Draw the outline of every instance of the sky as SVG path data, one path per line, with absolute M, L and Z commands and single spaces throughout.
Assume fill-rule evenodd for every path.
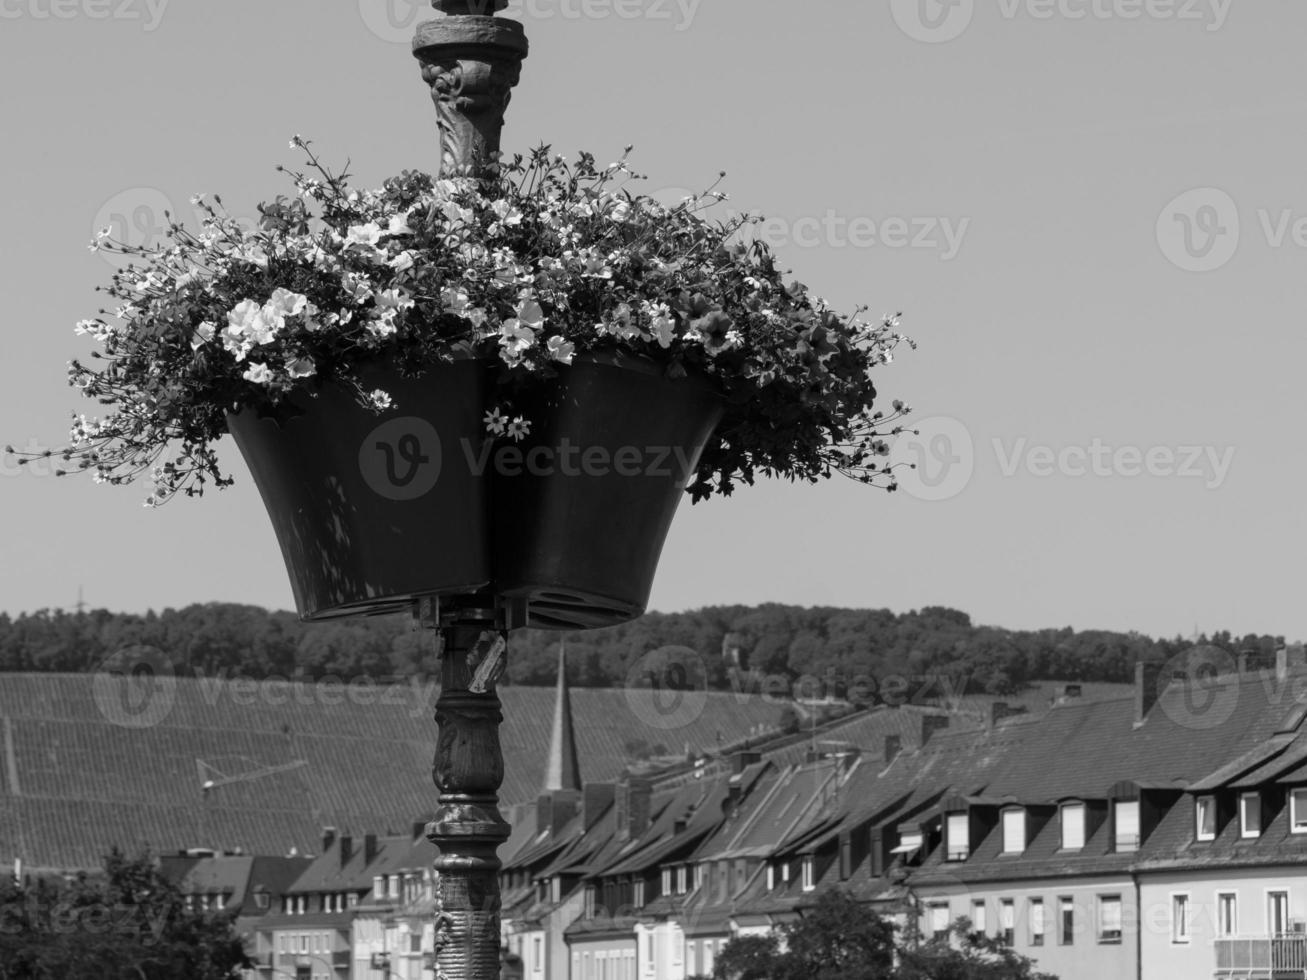
M 628 143 L 650 194 L 674 200 L 727 172 L 728 208 L 767 213 L 769 239 L 794 275 L 840 308 L 904 313 L 903 328 L 920 343 L 880 371 L 878 390 L 912 405 L 914 433 L 896 447 L 903 489 L 892 495 L 840 480 L 814 485 L 768 482 L 680 510 L 664 552 L 650 607 L 663 611 L 766 601 L 894 609 L 951 605 L 992 626 L 1133 630 L 1164 636 L 1221 630 L 1307 636 L 1299 558 L 1307 536 L 1303 301 L 1307 290 L 1307 95 L 1300 71 L 1307 5 L 1289 0 L 872 0 L 514 0 L 507 14 L 524 22 L 533 47 L 509 110 L 503 148 L 521 152 L 541 142 L 614 160 Z M 217 192 L 238 216 L 291 187 L 274 166 L 300 162 L 287 140 L 300 133 L 369 187 L 402 170 L 436 168 L 435 114 L 407 45 L 417 22 L 437 15 L 411 0 L 223 0 L 0 0 L 0 192 L 7 228 L 0 240 L 0 282 L 11 345 L 0 359 L 0 440 L 22 448 L 61 445 L 70 413 L 94 410 L 66 385 L 66 362 L 90 350 L 72 326 L 97 311 L 113 265 L 85 248 L 97 228 L 117 222 L 139 241 L 156 233 L 164 209 L 192 221 L 191 195 Z M 239 481 L 232 490 L 145 510 L 143 487 L 109 488 L 4 464 L 0 477 L 0 608 L 11 613 L 87 604 L 126 612 L 222 600 L 290 609 L 292 595 L 270 525 L 233 444 L 220 447 Z

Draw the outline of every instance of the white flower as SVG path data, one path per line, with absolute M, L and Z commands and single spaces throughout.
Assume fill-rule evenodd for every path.
M 297 315 L 304 311 L 308 303 L 307 296 L 287 290 L 279 287 L 273 294 L 265 308 L 272 316 L 284 317 Z
M 474 212 L 470 209 L 461 207 L 453 201 L 448 201 L 443 206 L 441 210 L 447 221 L 451 224 L 466 223 L 471 221 L 474 216 Z
M 273 373 L 266 364 L 260 363 L 251 363 L 250 367 L 243 373 L 244 379 L 256 384 L 267 384 L 271 383 L 274 377 Z
M 629 219 L 631 211 L 631 205 L 629 201 L 625 200 L 618 200 L 609 213 L 609 217 L 614 221 L 620 223 L 627 221 Z
M 312 358 L 306 357 L 289 359 L 286 364 L 287 373 L 293 378 L 300 378 L 312 376 L 316 373 L 316 366 Z
M 402 311 L 412 308 L 416 303 L 407 293 L 400 289 L 389 289 L 377 294 L 376 301 L 380 309 L 391 311 Z
M 492 435 L 499 436 L 504 434 L 508 421 L 507 417 L 502 414 L 499 408 L 496 407 L 486 414 L 484 418 L 484 423 L 487 429 Z
M 415 263 L 414 253 L 409 250 L 405 250 L 397 255 L 389 261 L 388 265 L 397 272 L 404 272 L 414 267 Z
M 96 320 L 85 319 L 78 322 L 75 328 L 75 333 L 80 336 L 98 331 L 99 325 Z
M 392 407 L 393 401 L 390 395 L 382 389 L 377 389 L 368 394 L 368 400 L 373 407 L 380 410 L 386 410 Z
M 575 348 L 573 343 L 566 341 L 561 335 L 548 338 L 547 347 L 550 357 L 564 364 L 572 364 Z
M 544 312 L 540 304 L 533 299 L 526 297 L 516 307 L 517 317 L 524 326 L 532 330 L 537 330 L 544 326 L 545 320 Z
M 529 434 L 531 423 L 520 416 L 515 418 L 507 425 L 507 435 L 515 441 L 520 441 Z
M 216 326 L 213 322 L 205 321 L 194 332 L 191 343 L 192 349 L 195 350 L 211 341 L 215 334 Z
M 351 226 L 345 240 L 347 247 L 364 246 L 375 248 L 380 241 L 382 233 L 378 224 L 373 222 L 368 224 Z
M 393 310 L 387 310 L 378 317 L 368 322 L 366 328 L 371 335 L 377 338 L 384 338 L 394 335 L 398 329 L 395 323 L 397 311 Z
M 509 227 L 514 227 L 520 225 L 523 219 L 522 213 L 508 202 L 501 199 L 492 203 L 491 209 L 502 225 Z
M 401 214 L 393 215 L 390 219 L 386 233 L 390 236 L 400 236 L 413 234 L 410 225 L 410 217 L 413 211 L 408 211 Z

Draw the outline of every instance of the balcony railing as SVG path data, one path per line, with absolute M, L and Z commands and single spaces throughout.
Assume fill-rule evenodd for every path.
M 1214 940 L 1217 977 L 1255 977 L 1270 980 L 1293 978 L 1300 980 L 1307 977 L 1307 935 L 1296 934 L 1272 937 L 1233 937 Z

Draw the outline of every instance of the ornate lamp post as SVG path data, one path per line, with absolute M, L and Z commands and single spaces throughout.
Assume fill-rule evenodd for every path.
M 524 609 L 489 595 L 442 608 L 437 599 L 420 600 L 416 612 L 420 625 L 441 631 L 441 692 L 435 709 L 439 732 L 432 776 L 440 793 L 436 818 L 426 826 L 427 838 L 440 849 L 434 865 L 437 873 L 436 975 L 453 980 L 491 980 L 500 974 L 500 897 L 498 848 L 511 833 L 497 806 L 505 767 L 498 732 L 503 717 L 495 686 L 505 667 L 507 630 L 522 623 Z M 440 175 L 481 175 L 496 160 L 506 110 L 529 48 L 522 24 L 492 15 L 507 6 L 507 0 L 433 0 L 433 6 L 447 16 L 419 25 L 412 47 L 437 110 L 441 150 Z

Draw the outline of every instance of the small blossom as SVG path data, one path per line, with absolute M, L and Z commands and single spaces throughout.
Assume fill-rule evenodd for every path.
M 266 307 L 271 315 L 284 317 L 297 315 L 304 311 L 308 303 L 307 296 L 284 289 L 279 287 L 273 294 Z
M 561 336 L 553 336 L 547 340 L 547 349 L 551 358 L 564 364 L 571 364 L 575 350 L 574 344 L 567 341 Z
M 393 405 L 393 401 L 390 395 L 382 389 L 377 389 L 368 394 L 368 402 L 375 408 L 379 410 L 389 410 Z
M 502 414 L 499 408 L 496 407 L 486 414 L 484 421 L 487 429 L 492 435 L 499 436 L 504 434 L 508 421 L 507 417 Z
M 528 435 L 529 435 L 531 423 L 520 416 L 515 418 L 508 424 L 506 434 L 515 441 L 520 441 Z
M 316 366 L 312 358 L 308 357 L 301 357 L 288 360 L 286 364 L 286 369 L 289 376 L 293 378 L 301 378 L 313 376 L 316 372 Z
M 266 385 L 271 383 L 274 378 L 273 373 L 267 365 L 262 363 L 251 363 L 250 367 L 243 373 L 244 379 L 253 383 Z
M 200 347 L 212 341 L 216 330 L 216 326 L 213 322 L 205 321 L 194 332 L 191 343 L 192 350 L 196 350 Z
M 351 226 L 345 240 L 347 247 L 364 246 L 375 248 L 380 241 L 382 232 L 379 226 L 375 223 Z

